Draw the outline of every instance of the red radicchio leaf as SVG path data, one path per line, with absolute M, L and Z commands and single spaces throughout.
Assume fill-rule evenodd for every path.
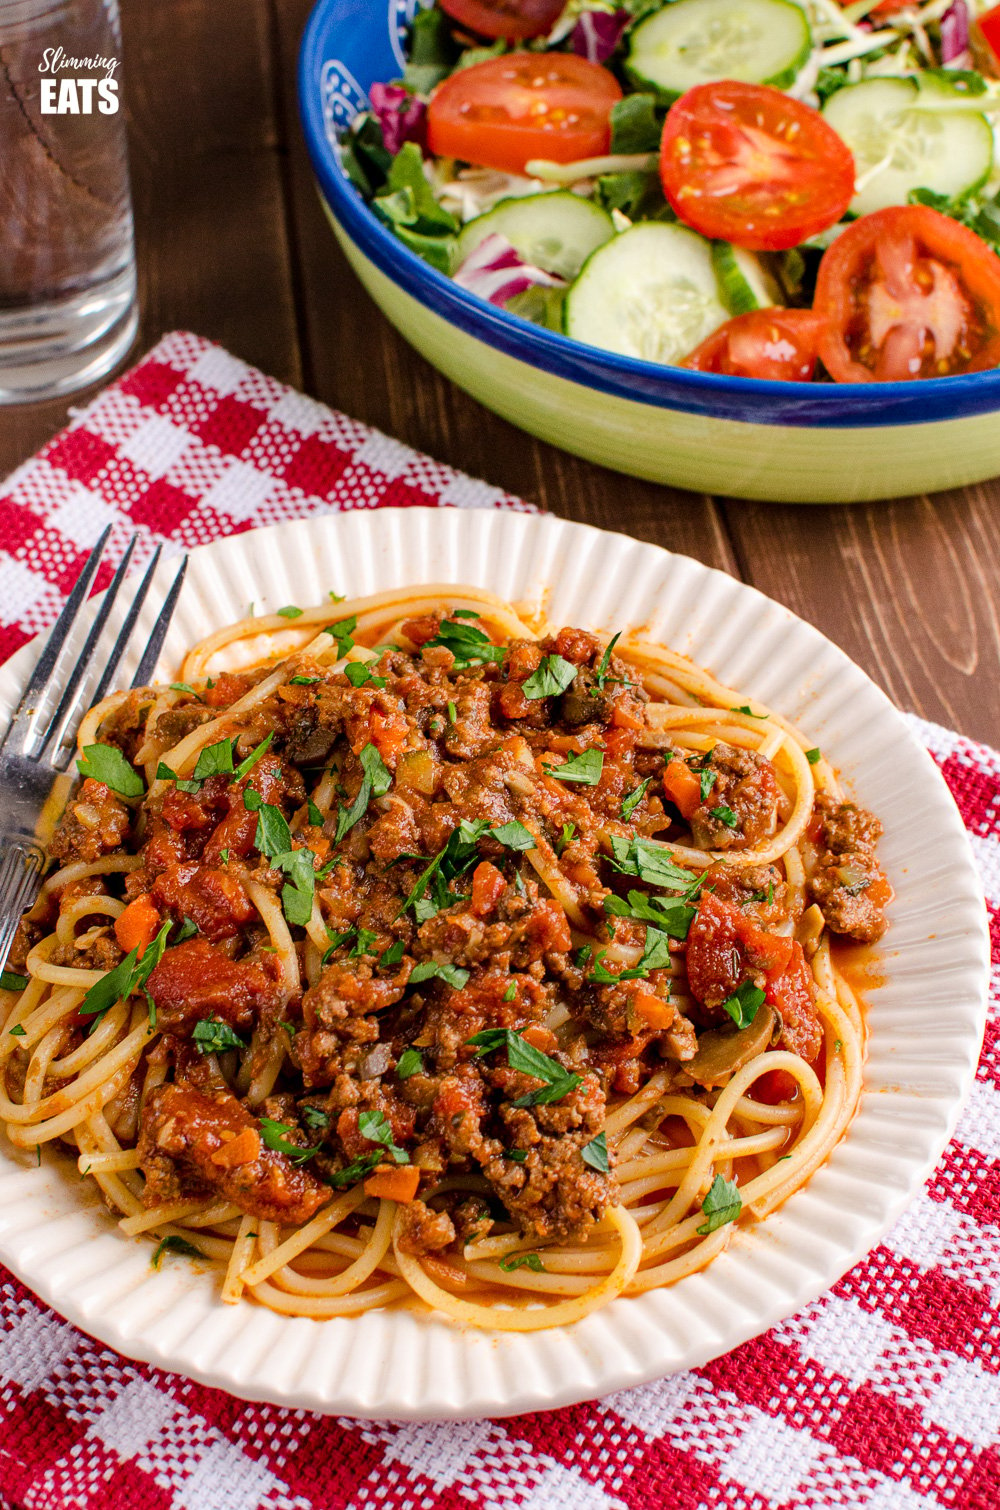
M 595 63 L 603 64 L 612 56 L 625 29 L 632 18 L 628 11 L 620 10 L 613 13 L 601 11 L 587 11 L 579 18 L 570 38 L 572 49 L 575 54 Z M 965 0 L 956 0 L 957 4 Z
M 426 134 L 426 107 L 424 103 L 400 85 L 379 83 L 371 84 L 369 95 L 372 110 L 380 125 L 386 150 L 394 157 L 407 141 L 414 141 L 423 148 Z

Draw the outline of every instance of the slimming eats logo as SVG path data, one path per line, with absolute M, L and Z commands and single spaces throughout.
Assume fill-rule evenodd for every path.
M 101 56 L 80 58 L 67 56 L 63 47 L 44 49 L 38 72 L 48 76 L 41 78 L 41 114 L 77 115 L 94 113 L 95 106 L 100 113 L 110 115 L 119 111 L 119 85 L 113 74 L 119 65 L 119 59 Z M 67 72 L 105 74 L 103 78 L 65 76 Z

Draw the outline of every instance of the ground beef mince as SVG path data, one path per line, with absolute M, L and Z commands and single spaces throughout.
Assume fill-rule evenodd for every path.
M 850 803 L 839 802 L 828 794 L 820 793 L 817 797 L 810 832 L 820 851 L 808 884 L 809 898 L 818 904 L 831 931 L 864 943 L 878 942 L 887 927 L 885 909 L 893 894 L 876 858 L 875 847 L 882 833 L 882 825 L 871 813 Z
M 125 801 L 106 785 L 87 779 L 66 812 L 53 850 L 61 859 L 91 862 L 121 853 L 129 866 L 64 887 L 63 908 L 93 889 L 129 904 L 127 917 L 92 916 L 61 940 L 58 959 L 107 968 L 126 958 L 145 973 L 131 992 L 136 1009 L 145 993 L 158 1037 L 149 1054 L 164 1079 L 139 1102 L 139 1080 L 122 1114 L 137 1120 L 146 1202 L 219 1197 L 255 1217 L 286 1225 L 306 1221 L 332 1194 L 365 1181 L 400 1200 L 399 1245 L 410 1254 L 444 1254 L 513 1226 L 529 1243 L 584 1239 L 619 1193 L 602 1138 L 609 1099 L 635 1094 L 651 1080 L 687 1088 L 702 1032 L 730 1024 L 727 1001 L 748 986 L 775 1008 L 785 1046 L 811 1060 L 820 1044 L 809 969 L 793 936 L 798 909 L 777 867 L 736 868 L 737 855 L 773 835 L 787 803 L 772 764 L 754 751 L 721 742 L 706 751 L 674 748 L 647 713 L 648 696 L 632 667 L 599 637 L 571 626 L 543 639 L 497 644 L 471 609 L 411 617 L 372 661 L 348 660 L 355 621 L 330 625 L 338 660 L 296 654 L 280 666 L 220 676 L 189 691 L 138 690 L 118 705 L 97 737 L 128 757 L 164 763 L 144 798 Z M 811 891 L 835 929 L 876 937 L 877 823 L 861 811 L 819 799 Z M 14 960 L 55 924 L 60 894 L 44 893 Z M 171 771 L 171 749 L 194 732 L 202 745 L 177 778 Z M 667 795 L 666 766 L 681 761 L 687 819 Z M 690 848 L 732 851 L 700 874 Z M 678 841 L 687 869 L 671 867 L 661 841 Z M 255 686 L 246 711 L 230 711 Z

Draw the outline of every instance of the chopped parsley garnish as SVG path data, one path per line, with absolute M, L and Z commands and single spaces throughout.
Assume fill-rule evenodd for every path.
M 521 1149 L 508 1149 L 504 1151 L 504 1156 L 511 1161 L 518 1163 L 524 1163 L 527 1159 L 527 1150 Z
M 506 1003 L 512 1002 L 516 996 L 516 984 L 512 982 L 506 989 L 503 995 L 502 1000 Z
M 333 590 L 328 590 L 328 597 L 332 602 L 337 603 L 345 601 L 345 595 L 339 594 Z
M 290 619 L 294 619 L 302 616 L 303 611 L 300 607 L 293 605 L 287 605 L 276 610 L 276 615 Z
M 609 1162 L 606 1135 L 603 1131 L 581 1150 L 582 1161 L 602 1174 L 609 1173 Z
M 408 1164 L 410 1160 L 409 1154 L 394 1143 L 391 1125 L 380 1110 L 367 1110 L 360 1113 L 358 1121 L 358 1132 L 364 1137 L 383 1146 L 397 1164 Z
M 457 608 L 452 611 L 451 617 L 457 619 L 462 618 L 472 620 L 481 618 L 480 612 L 465 608 Z
M 22 1024 L 18 1024 L 10 1030 L 9 1036 L 15 1036 L 20 1037 L 27 1036 L 25 1027 Z
M 577 666 L 557 654 L 551 654 L 544 657 L 537 668 L 523 683 L 521 689 L 526 699 L 533 700 L 559 695 L 569 687 L 577 675 Z
M 169 920 L 163 926 L 155 938 L 146 948 L 140 961 L 137 947 L 124 956 L 115 967 L 89 988 L 78 1008 L 80 1015 L 95 1017 L 90 1032 L 97 1027 L 105 1014 L 118 1000 L 125 1000 L 134 992 L 145 986 L 145 982 L 163 955 L 168 935 L 174 924 Z M 150 1010 L 150 1022 L 155 1025 L 155 1007 L 147 993 Z
M 254 789 L 248 788 L 244 793 L 244 805 L 247 810 L 258 812 L 258 822 L 254 840 L 255 847 L 265 856 L 273 867 L 284 872 L 288 879 L 282 890 L 281 899 L 286 918 L 290 923 L 305 926 L 312 916 L 316 877 L 314 852 L 307 848 L 293 849 L 291 833 L 286 819 L 277 806 L 265 803 Z
M 230 851 L 228 847 L 222 850 L 221 850 L 219 855 L 220 863 L 224 865 L 228 865 L 230 857 Z
M 296 675 L 290 678 L 289 685 L 312 685 L 318 683 L 321 679 L 315 676 Z
M 233 761 L 235 741 L 227 738 L 213 745 L 203 748 L 199 753 L 192 777 L 197 782 L 201 782 L 212 776 L 222 774 L 231 775 L 234 771 Z
M 506 1274 L 525 1267 L 534 1272 L 540 1273 L 547 1272 L 538 1253 L 534 1252 L 509 1254 L 499 1261 L 499 1268 Z
M 344 672 L 352 686 L 356 688 L 367 685 L 377 688 L 385 688 L 388 679 L 372 675 L 370 667 L 374 662 L 355 661 L 345 665 Z
M 356 940 L 350 952 L 349 958 L 360 958 L 366 954 L 373 954 L 378 937 L 377 933 L 361 927 L 356 930 Z
M 102 783 L 111 790 L 126 798 L 135 798 L 143 795 L 145 788 L 143 780 L 118 748 L 107 744 L 98 743 L 84 747 L 82 757 L 77 760 L 77 768 L 82 776 Z
M 604 752 L 595 747 L 576 755 L 570 755 L 562 765 L 556 766 L 543 762 L 543 770 L 551 777 L 563 781 L 595 786 L 599 783 L 603 770 Z
M 310 1129 L 322 1129 L 328 1127 L 330 1122 L 329 1114 L 321 1108 L 306 1104 L 302 1109 L 303 1120 Z
M 436 635 L 425 643 L 425 647 L 442 647 L 448 649 L 454 657 L 454 670 L 464 670 L 471 666 L 502 662 L 508 652 L 505 647 L 495 645 L 484 631 L 469 623 L 455 621 L 468 617 L 467 611 L 457 609 L 451 619 L 442 620 Z
M 505 847 L 515 851 L 522 852 L 535 848 L 535 841 L 530 831 L 516 819 L 488 830 L 489 836 L 495 839 Z
M 455 701 L 449 700 L 447 704 L 447 715 L 449 724 L 455 725 L 457 720 L 457 711 Z
M 742 1209 L 742 1201 L 736 1182 L 726 1180 L 721 1174 L 717 1174 L 702 1204 L 701 1210 L 707 1219 L 706 1223 L 697 1227 L 696 1232 L 700 1235 L 709 1235 L 721 1227 L 738 1219 Z
M 201 1250 L 179 1235 L 171 1234 L 164 1237 L 157 1246 L 151 1258 L 151 1266 L 155 1269 L 159 1268 L 164 1253 L 173 1253 L 200 1258 L 204 1256 Z
M 453 964 L 440 964 L 434 961 L 424 961 L 415 966 L 409 978 L 409 984 L 418 984 L 433 979 L 439 979 L 455 989 L 463 989 L 469 978 L 469 971 Z
M 636 890 L 629 890 L 627 900 L 612 893 L 604 898 L 604 911 L 611 916 L 629 918 L 650 924 L 678 940 L 686 939 L 692 921 L 696 913 L 696 909 L 684 902 L 681 898 L 671 897 L 649 896 Z
M 669 851 L 664 845 L 638 836 L 628 839 L 611 836 L 612 857 L 610 863 L 619 873 L 636 876 L 647 884 L 663 889 L 681 893 L 687 898 L 693 898 L 704 881 L 706 872 L 697 877 L 672 862 Z
M 404 1050 L 399 1059 L 396 1068 L 397 1077 L 405 1080 L 418 1073 L 422 1073 L 424 1068 L 422 1057 L 418 1050 L 412 1047 L 408 1047 Z
M 12 991 L 23 991 L 29 983 L 28 977 L 10 971 L 4 970 L 0 974 L 0 989 Z
M 722 1008 L 728 1014 L 739 1029 L 750 1026 L 754 1020 L 758 1010 L 765 1000 L 765 992 L 750 980 L 742 982 L 735 993 L 722 1002 Z
M 170 684 L 170 689 L 178 692 L 192 696 L 198 701 L 202 701 L 201 696 L 192 685 L 184 682 L 175 682 Z
M 659 927 L 647 926 L 642 956 L 635 966 L 613 973 L 602 963 L 607 951 L 601 951 L 595 960 L 593 969 L 586 979 L 597 984 L 613 984 L 623 980 L 647 978 L 651 970 L 670 965 L 669 935 Z
M 583 945 L 575 953 L 573 957 L 573 961 L 576 967 L 583 970 L 589 962 L 593 955 L 593 945 Z
M 754 712 L 748 704 L 732 708 L 729 710 L 735 712 L 763 721 L 769 719 L 769 714 L 759 714 Z
M 739 822 L 737 816 L 728 806 L 721 804 L 710 809 L 710 815 L 730 829 L 737 829 Z
M 596 683 L 595 687 L 591 689 L 590 695 L 596 697 L 599 690 L 603 690 L 604 684 L 606 680 L 619 681 L 623 679 L 609 677 L 610 658 L 615 646 L 621 637 L 621 631 L 618 631 L 612 638 L 606 646 L 595 673 Z
M 819 747 L 815 747 L 805 751 L 806 758 L 810 765 L 816 765 L 822 758 L 822 753 Z
M 580 1084 L 581 1076 L 568 1071 L 559 1063 L 535 1048 L 519 1033 L 510 1029 L 487 1029 L 466 1040 L 467 1044 L 475 1046 L 480 1056 L 506 1047 L 508 1067 L 543 1081 L 543 1086 L 514 1100 L 511 1105 L 518 1108 L 551 1103 L 562 1099 Z
M 447 843 L 427 864 L 400 909 L 400 916 L 412 908 L 419 923 L 459 900 L 448 888 L 451 882 L 473 867 L 478 862 L 478 844 L 481 838 L 489 832 L 489 824 L 484 820 L 469 820 L 463 819 L 452 833 Z
M 296 1164 L 302 1164 L 320 1152 L 320 1145 L 304 1148 L 288 1141 L 283 1135 L 295 1131 L 290 1125 L 265 1117 L 260 1117 L 261 1138 L 267 1148 L 283 1154 Z
M 175 945 L 184 942 L 197 935 L 199 930 L 197 926 L 190 917 L 185 916 L 177 934 L 172 942 Z
M 575 824 L 571 822 L 563 823 L 561 835 L 556 839 L 554 847 L 556 855 L 560 857 L 567 846 L 576 836 L 577 831 Z
M 648 776 L 640 785 L 632 790 L 622 799 L 620 812 L 623 820 L 629 820 L 637 807 L 641 802 L 653 778 Z
M 202 1054 L 218 1053 L 230 1049 L 246 1049 L 246 1043 L 231 1027 L 228 1023 L 206 1017 L 195 1024 L 192 1034 L 193 1042 Z
M 316 827 L 322 827 L 324 820 L 323 814 L 311 799 L 307 799 L 307 814 L 309 823 Z
M 363 772 L 363 778 L 354 802 L 348 808 L 338 803 L 338 818 L 334 841 L 335 845 L 339 844 L 345 836 L 360 820 L 366 812 L 372 797 L 382 797 L 388 790 L 392 781 L 392 774 L 385 765 L 375 745 L 369 742 L 362 749 L 359 757 Z
M 381 970 L 393 967 L 401 962 L 405 948 L 403 940 L 396 940 L 388 946 L 378 958 L 376 967 Z
M 273 738 L 273 731 L 270 731 L 265 737 L 235 769 L 233 775 L 235 782 L 245 779 L 256 764 L 271 745 Z
M 707 803 L 710 793 L 718 778 L 718 772 L 706 768 L 701 770 L 700 775 L 700 797 L 702 804 Z
M 324 626 L 323 632 L 327 633 L 336 641 L 338 658 L 344 658 L 354 646 L 353 633 L 357 625 L 357 616 L 353 615 L 330 625 Z

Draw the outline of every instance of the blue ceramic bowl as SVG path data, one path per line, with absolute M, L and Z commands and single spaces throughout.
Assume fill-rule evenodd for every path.
M 1000 371 L 911 383 L 842 385 L 782 383 L 703 374 L 629 358 L 587 346 L 503 312 L 465 291 L 405 247 L 370 211 L 341 169 L 336 138 L 367 105 L 370 84 L 399 77 L 403 67 L 403 40 L 417 0 L 319 0 L 306 27 L 299 60 L 299 96 L 304 131 L 320 194 L 338 240 L 362 283 L 394 325 L 432 363 L 494 412 L 555 445 L 623 472 L 703 492 L 795 502 L 863 501 L 963 485 L 1000 473 Z

